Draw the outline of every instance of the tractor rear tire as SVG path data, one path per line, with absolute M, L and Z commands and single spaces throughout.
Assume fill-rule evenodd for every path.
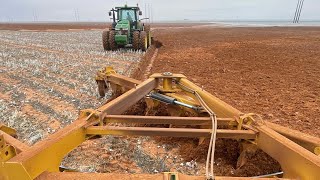
M 140 48 L 142 51 L 146 51 L 148 47 L 147 33 L 145 31 L 141 31 L 143 32 L 140 32 Z
M 147 34 L 148 43 L 148 47 L 152 46 L 151 45 L 151 29 L 150 25 L 144 25 L 144 30 Z
M 106 85 L 105 81 L 98 80 L 97 82 L 98 86 L 98 92 L 100 96 L 100 97 L 104 97 L 106 93 Z
M 115 41 L 115 31 L 113 30 L 109 32 L 109 45 L 111 50 L 116 50 L 117 49 L 117 45 Z
M 140 36 L 140 32 L 138 31 L 134 31 L 133 34 L 132 45 L 134 50 L 139 50 L 139 44 Z
M 110 50 L 109 41 L 109 31 L 108 30 L 104 30 L 102 34 L 102 37 L 103 47 L 105 51 Z

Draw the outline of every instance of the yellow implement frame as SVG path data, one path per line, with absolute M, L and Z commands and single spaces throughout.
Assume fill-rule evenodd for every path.
M 14 131 L 3 126 L 0 131 L 0 179 L 20 180 L 29 179 L 76 179 L 80 178 L 95 179 L 179 179 L 205 179 L 205 176 L 189 176 L 173 172 L 152 175 L 148 174 L 131 175 L 123 174 L 91 174 L 75 172 L 59 172 L 59 167 L 62 160 L 69 152 L 94 135 L 128 135 L 151 136 L 196 137 L 209 137 L 211 132 L 211 119 L 207 116 L 203 116 L 203 112 L 192 109 L 194 114 L 201 114 L 203 117 L 189 117 L 135 116 L 121 115 L 133 105 L 147 96 L 150 92 L 157 92 L 177 99 L 182 102 L 189 102 L 195 105 L 200 104 L 192 93 L 196 91 L 216 115 L 218 124 L 228 128 L 217 130 L 217 138 L 247 139 L 279 162 L 284 172 L 283 178 L 294 179 L 316 180 L 320 178 L 320 159 L 319 154 L 320 139 L 268 122 L 255 119 L 253 115 L 246 116 L 241 112 L 187 80 L 185 76 L 171 73 L 155 74 L 143 82 L 117 74 L 112 68 L 107 68 L 103 71 L 99 72 L 96 78 L 97 81 L 106 83 L 104 87 L 111 87 L 117 97 L 96 110 L 90 109 L 82 110 L 77 120 L 63 129 L 31 147 L 25 145 L 9 135 L 15 135 Z M 200 125 L 201 129 L 197 128 L 176 128 L 132 127 L 118 127 L 110 126 L 109 123 L 163 124 L 180 125 Z M 216 179 L 248 179 L 233 177 L 215 177 Z

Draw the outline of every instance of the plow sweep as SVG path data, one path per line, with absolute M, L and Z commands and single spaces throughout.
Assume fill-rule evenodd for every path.
M 199 145 L 206 138 L 212 137 L 213 133 L 219 138 L 235 139 L 244 144 L 249 144 L 262 150 L 279 162 L 283 171 L 282 179 L 301 179 L 316 180 L 320 178 L 320 139 L 291 129 L 262 120 L 258 115 L 252 113 L 246 114 L 229 105 L 191 82 L 183 74 L 161 73 L 154 74 L 144 81 L 140 81 L 117 74 L 112 68 L 108 67 L 97 73 L 96 79 L 99 89 L 99 93 L 102 97 L 108 90 L 112 90 L 112 98 L 104 105 L 96 109 L 89 109 L 81 110 L 78 119 L 63 129 L 44 140 L 30 147 L 15 139 L 15 131 L 5 126 L 0 126 L 0 158 L 1 162 L 0 173 L 0 179 L 51 179 L 55 178 L 70 179 L 86 178 L 91 179 L 169 179 L 205 179 L 209 177 L 216 179 L 250 179 L 242 177 L 215 177 L 211 174 L 200 176 L 190 176 L 175 172 L 167 172 L 160 174 L 114 174 L 65 172 L 59 167 L 62 160 L 69 152 L 85 141 L 97 135 L 144 136 L 195 137 L 199 138 Z M 146 116 L 123 115 L 128 109 L 141 100 L 145 101 L 147 105 Z M 166 104 L 170 116 L 152 116 L 147 114 L 162 104 Z M 215 124 L 217 129 L 213 128 Z M 275 176 L 270 177 L 280 178 Z

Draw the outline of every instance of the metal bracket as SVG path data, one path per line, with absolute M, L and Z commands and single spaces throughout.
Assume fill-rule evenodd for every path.
M 0 130 L 10 135 L 11 136 L 16 138 L 17 136 L 16 130 L 12 128 L 6 126 L 2 124 L 0 124 Z
M 5 162 L 13 157 L 17 154 L 16 151 L 16 150 L 13 146 L 6 144 L 5 139 L 4 141 L 4 136 L 2 135 L 0 135 L 0 160 L 1 162 Z

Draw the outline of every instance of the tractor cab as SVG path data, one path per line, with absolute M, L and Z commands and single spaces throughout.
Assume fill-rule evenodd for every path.
M 119 24 L 129 23 L 131 29 L 138 29 L 139 19 L 139 15 L 142 15 L 142 13 L 137 5 L 137 7 L 130 7 L 126 5 L 123 7 L 116 7 L 109 12 L 109 16 L 112 16 L 113 14 L 113 28 L 116 28 L 117 24 L 121 23 Z

